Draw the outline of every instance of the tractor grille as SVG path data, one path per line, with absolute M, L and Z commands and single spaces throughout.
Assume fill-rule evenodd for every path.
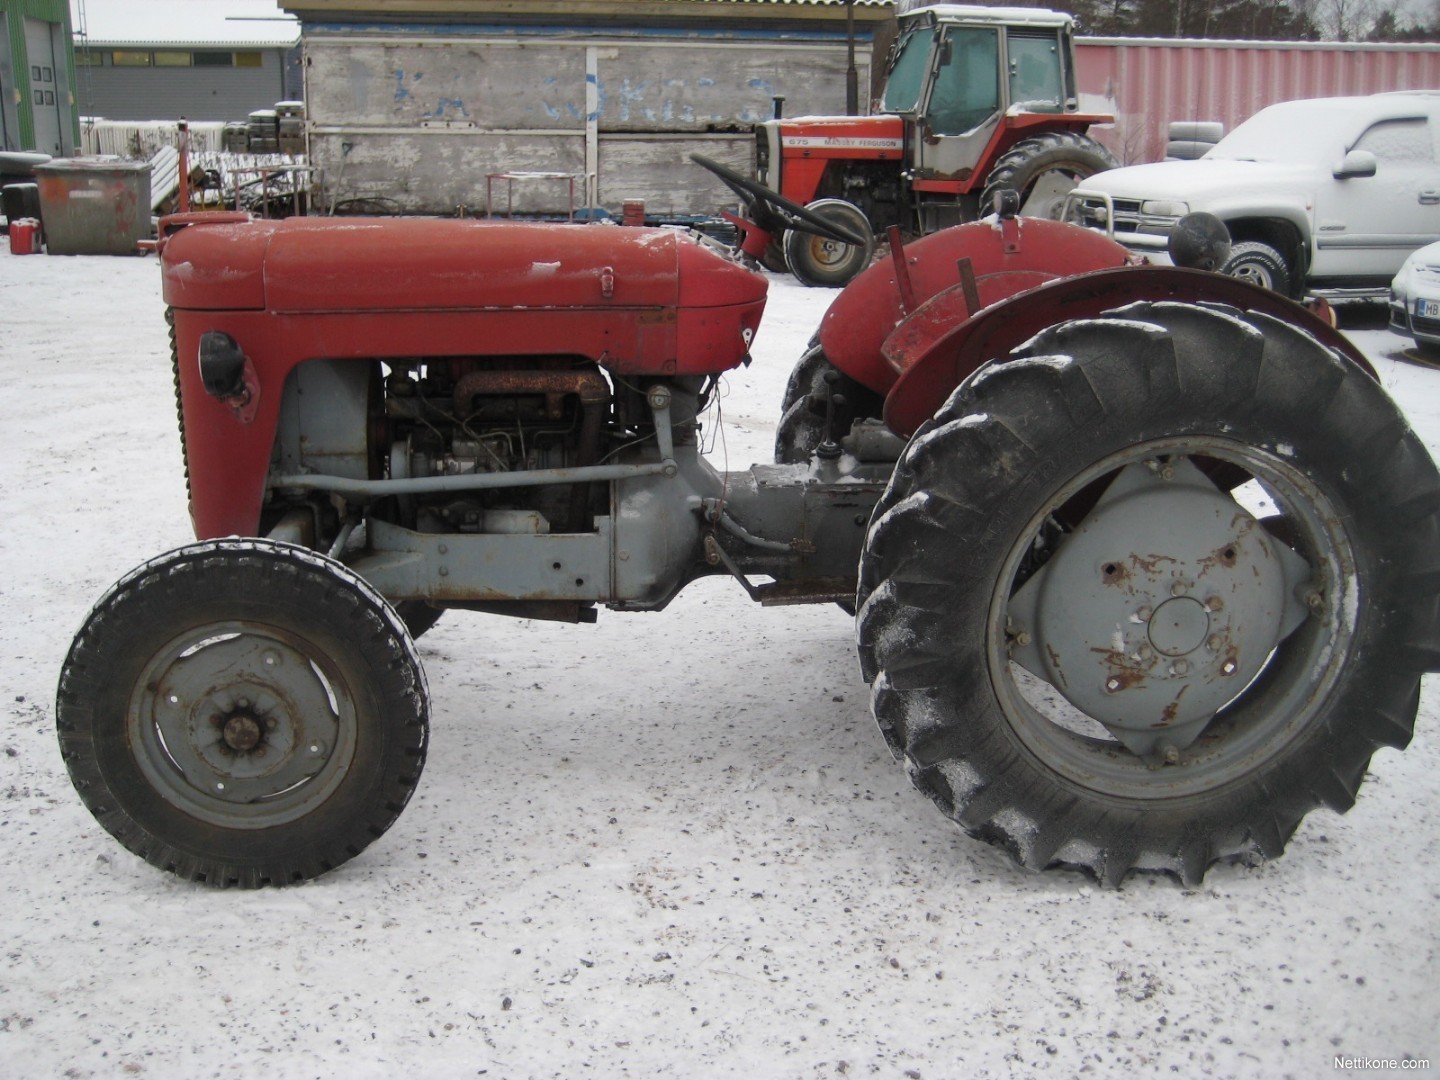
M 168 326 L 172 365 L 172 370 L 182 462 L 186 485 L 187 503 L 191 496 L 191 491 L 184 421 L 174 314 L 173 308 L 167 307 L 165 313 L 166 322 Z

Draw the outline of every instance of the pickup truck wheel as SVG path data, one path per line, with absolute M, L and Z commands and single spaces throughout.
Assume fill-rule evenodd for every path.
M 1067 131 L 1056 131 L 1022 140 L 997 160 L 986 180 L 980 199 L 980 214 L 993 212 L 995 194 L 1002 189 L 1015 190 L 1020 196 L 1020 214 L 1024 216 L 1058 219 L 1067 194 L 1081 181 L 1095 174 L 1117 167 L 1118 162 L 1102 145 L 1087 136 Z
M 1270 245 L 1256 241 L 1247 241 L 1233 245 L 1229 256 L 1221 268 L 1221 272 L 1289 297 L 1294 295 L 1294 276 L 1283 255 Z
M 783 242 L 786 262 L 793 275 L 804 284 L 811 286 L 837 287 L 845 285 L 868 266 L 874 253 L 874 236 L 868 220 L 858 207 L 841 199 L 824 199 L 808 204 L 805 209 L 822 219 L 832 222 L 851 233 L 866 238 L 863 245 L 845 243 L 833 237 L 791 229 L 787 231 Z
M 183 878 L 218 886 L 252 887 L 305 881 L 345 862 L 385 832 L 401 812 L 419 780 L 427 743 L 428 695 L 421 665 L 403 625 L 383 598 L 349 569 L 302 548 L 272 541 L 228 539 L 183 547 L 150 561 L 117 583 L 96 605 L 75 639 L 60 676 L 56 713 L 62 754 L 79 795 L 102 826 L 134 854 Z
M 877 394 L 840 372 L 830 361 L 816 339 L 812 339 L 806 351 L 792 370 L 781 405 L 781 416 L 777 425 L 774 459 L 777 464 L 804 463 L 824 438 L 827 397 L 837 394 L 844 399 L 835 408 L 837 432 L 841 435 L 847 433 L 855 420 L 880 417 L 884 400 Z
M 860 568 L 858 646 L 879 727 L 920 788 L 969 835 L 1002 847 L 1026 868 L 1075 867 L 1115 887 L 1133 870 L 1162 871 L 1195 885 L 1215 863 L 1277 857 L 1305 814 L 1318 805 L 1348 810 L 1378 746 L 1404 747 L 1411 738 L 1422 673 L 1440 665 L 1436 583 L 1440 578 L 1440 475 L 1380 385 L 1300 331 L 1268 316 L 1168 303 L 1138 303 L 1099 318 L 1045 330 L 1014 358 L 981 368 L 912 439 L 870 526 Z

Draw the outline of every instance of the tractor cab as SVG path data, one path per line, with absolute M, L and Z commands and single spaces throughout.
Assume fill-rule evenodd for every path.
M 808 285 L 843 285 L 866 267 L 874 252 L 874 237 L 897 225 L 906 236 L 921 236 L 988 213 L 996 193 L 1007 188 L 1021 194 L 1020 214 L 1029 217 L 1058 217 L 1066 194 L 1082 179 L 1117 164 L 1111 153 L 1087 134 L 1089 126 L 1113 122 L 1113 116 L 1080 112 L 1076 83 L 1072 18 L 1047 9 L 942 5 L 917 7 L 899 15 L 899 34 L 888 61 L 886 82 L 875 115 L 778 118 L 757 125 L 756 174 L 760 183 L 867 241 L 851 246 L 820 235 L 787 235 L 782 242 L 784 267 Z
M 891 54 L 881 106 L 883 112 L 904 116 L 914 124 L 914 137 L 910 149 L 911 163 L 921 179 L 955 179 L 972 172 L 981 161 L 1004 117 L 1017 119 L 1027 114 L 1041 114 L 1048 124 L 1057 114 L 1078 113 L 1072 45 L 1073 23 L 1067 14 L 1040 9 L 1012 8 L 975 8 L 944 5 L 920 9 L 906 20 Z

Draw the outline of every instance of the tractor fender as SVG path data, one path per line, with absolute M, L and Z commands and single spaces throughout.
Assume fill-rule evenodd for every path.
M 917 240 L 873 264 L 854 279 L 833 302 L 822 321 L 818 337 L 827 357 L 840 371 L 881 396 L 889 392 L 899 374 L 884 358 L 882 348 L 897 326 L 918 317 L 928 301 L 962 282 L 961 261 L 968 259 L 981 307 L 998 302 L 1011 294 L 1057 278 L 1125 264 L 1131 258 L 1125 248 L 1102 234 L 1076 226 L 1039 218 L 989 219 L 949 228 Z M 939 317 L 933 310 L 929 316 L 947 329 L 955 318 L 965 318 L 961 292 L 952 294 Z
M 881 347 L 894 383 L 885 400 L 883 418 L 889 430 L 907 439 L 934 414 L 962 382 L 987 362 L 1001 359 L 1046 328 L 1070 320 L 1092 318 L 1140 300 L 1219 305 L 1267 315 L 1301 329 L 1369 374 L 1378 379 L 1367 359 L 1325 319 L 1305 307 L 1274 292 L 1231 277 L 1206 271 L 1145 265 L 1105 269 L 1047 282 L 1009 297 L 967 318 L 953 288 L 913 314 L 914 325 L 900 324 Z M 949 329 L 941 329 L 941 315 L 951 314 Z

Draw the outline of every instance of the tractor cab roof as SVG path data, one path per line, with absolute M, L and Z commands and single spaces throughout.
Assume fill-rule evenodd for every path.
M 902 3 L 897 17 L 905 24 L 926 21 L 932 24 L 945 23 L 962 23 L 1000 25 L 1022 25 L 1059 28 L 1073 26 L 1073 19 L 1069 14 L 1049 9 L 1020 7 L 995 7 L 953 4 L 917 4 L 908 7 Z

